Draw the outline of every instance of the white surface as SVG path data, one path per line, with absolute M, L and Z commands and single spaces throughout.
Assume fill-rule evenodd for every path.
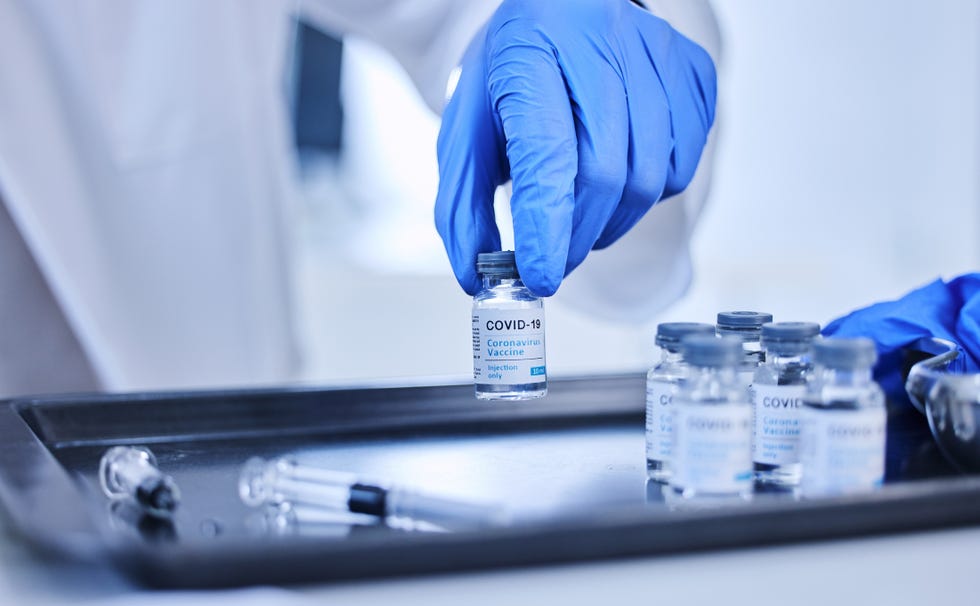
M 0 195 L 97 376 L 106 390 L 264 382 L 287 376 L 296 368 L 286 247 L 295 184 L 290 179 L 292 148 L 279 86 L 291 33 L 284 1 L 252 2 L 246 10 L 236 1 L 197 3 L 107 2 L 83 6 L 41 1 L 0 3 Z M 28 326 L 39 322 L 27 312 L 23 320 Z M 234 27 L 211 27 L 217 23 L 235 23 Z
M 636 603 L 729 604 L 886 604 L 890 606 L 976 602 L 975 555 L 980 545 L 980 529 L 930 533 L 659 558 L 648 558 L 577 565 L 286 588 L 265 587 L 207 592 L 150 591 L 139 588 L 108 570 L 40 562 L 7 537 L 0 539 L 0 599 L 6 604 L 31 603 L 102 603 L 136 605 L 247 604 L 317 604 L 399 605 L 466 604 L 471 606 L 509 604 L 595 604 L 634 599 Z
M 36 292 L 5 288 L 26 301 L 20 321 L 40 333 L 47 327 L 32 300 L 55 298 L 100 384 L 106 390 L 140 390 L 284 382 L 298 373 L 292 279 L 293 207 L 296 200 L 294 149 L 285 90 L 299 0 L 179 2 L 104 2 L 71 6 L 39 0 L 32 2 L 0 2 L 0 198 L 50 289 Z M 440 101 L 448 73 L 464 45 L 498 0 L 462 3 L 451 0 L 319 0 L 309 3 L 333 28 L 353 29 L 393 50 L 431 100 Z M 16 347 L 32 349 L 30 337 Z
M 722 128 L 712 198 L 694 239 L 695 281 L 690 293 L 667 316 L 702 319 L 721 307 L 764 308 L 780 320 L 810 320 L 822 322 L 877 300 L 894 298 L 932 279 L 978 269 L 980 260 L 980 183 L 977 179 L 980 102 L 977 79 L 980 72 L 980 4 L 955 0 L 848 1 L 714 0 L 726 43 L 719 106 Z

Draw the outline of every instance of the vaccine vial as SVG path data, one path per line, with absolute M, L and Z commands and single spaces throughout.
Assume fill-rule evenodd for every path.
M 483 287 L 474 298 L 472 312 L 472 332 L 475 392 L 478 399 L 493 400 L 523 400 L 543 397 L 547 392 L 545 353 L 545 330 L 543 302 L 524 286 L 518 273 L 513 250 L 478 254 L 477 269 L 483 280 Z
M 780 322 L 764 324 L 761 329 L 761 342 L 766 361 L 756 370 L 750 391 L 753 403 L 753 459 L 756 482 L 793 487 L 799 483 L 800 471 L 799 439 L 800 433 L 800 416 L 807 378 L 812 370 L 811 354 L 812 342 L 820 333 L 820 324 L 808 322 Z
M 732 336 L 741 339 L 743 351 L 738 370 L 739 375 L 745 385 L 750 385 L 754 377 L 755 371 L 764 360 L 764 353 L 761 346 L 761 326 L 773 320 L 772 314 L 752 311 L 730 311 L 718 313 L 716 328 L 718 336 Z
M 802 497 L 827 496 L 869 491 L 879 487 L 884 479 L 887 414 L 883 392 L 872 378 L 872 368 L 877 358 L 876 347 L 870 339 L 822 339 L 813 342 L 814 369 L 807 381 L 801 414 L 801 454 L 802 474 L 800 488 Z
M 670 475 L 669 463 L 672 446 L 672 400 L 687 370 L 680 348 L 681 338 L 691 334 L 714 335 L 715 327 L 709 324 L 686 322 L 674 322 L 658 324 L 655 344 L 661 349 L 661 360 L 647 373 L 646 392 L 646 456 L 648 477 L 657 482 L 666 482 Z
M 670 490 L 684 498 L 705 501 L 728 497 L 747 498 L 752 494 L 753 484 L 751 440 L 752 436 L 752 411 L 747 388 L 738 376 L 737 370 L 742 357 L 742 344 L 738 338 L 693 335 L 682 338 L 681 351 L 690 369 L 673 400 L 673 447 L 671 462 Z

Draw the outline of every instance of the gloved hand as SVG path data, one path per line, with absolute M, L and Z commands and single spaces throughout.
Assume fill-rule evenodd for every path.
M 904 349 L 924 337 L 937 337 L 955 342 L 959 347 L 959 357 L 950 365 L 949 371 L 973 373 L 980 372 L 980 274 L 966 274 L 947 283 L 937 280 L 894 301 L 878 303 L 851 313 L 830 323 L 823 331 L 824 336 L 851 337 L 863 336 L 873 339 L 877 344 L 879 359 L 875 369 L 875 378 L 892 398 L 904 400 L 904 381 L 903 377 Z
M 537 296 L 553 295 L 565 275 L 579 265 L 590 251 L 610 245 L 632 227 L 656 201 L 684 190 L 693 176 L 714 117 L 716 90 L 715 66 L 706 51 L 645 10 L 626 0 L 505 0 L 464 54 L 458 84 L 444 113 L 438 143 L 440 181 L 435 210 L 436 224 L 461 287 L 471 295 L 481 287 L 474 265 L 478 253 L 499 250 L 500 238 L 494 218 L 493 197 L 496 186 L 513 179 L 512 211 L 517 265 L 524 282 Z

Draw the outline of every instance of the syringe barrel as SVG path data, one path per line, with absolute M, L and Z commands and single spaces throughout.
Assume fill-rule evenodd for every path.
M 353 474 L 342 473 L 299 464 L 287 457 L 267 461 L 260 458 L 253 458 L 248 461 L 244 467 L 239 480 L 239 493 L 244 503 L 250 506 L 259 506 L 264 504 L 299 503 L 330 509 L 347 511 L 350 499 L 352 486 L 357 480 Z
M 497 506 L 467 502 L 427 494 L 406 488 L 386 486 L 364 480 L 353 474 L 328 470 L 300 464 L 289 458 L 281 458 L 268 461 L 254 457 L 245 464 L 239 480 L 239 490 L 242 501 L 247 505 L 255 507 L 264 505 L 297 504 L 325 509 L 370 515 L 381 519 L 394 518 L 428 522 L 447 529 L 460 529 L 502 525 L 507 522 L 505 511 Z
M 388 492 L 386 501 L 387 515 L 391 517 L 426 521 L 450 530 L 472 529 L 505 525 L 508 521 L 506 511 L 501 507 L 492 504 L 476 503 L 435 496 L 412 490 L 393 486 Z

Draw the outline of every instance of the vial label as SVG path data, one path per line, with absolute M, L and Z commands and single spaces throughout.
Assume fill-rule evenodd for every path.
M 544 312 L 542 307 L 511 310 L 484 309 L 474 310 L 472 320 L 474 363 L 474 382 L 482 384 L 512 385 L 544 382 L 546 378 L 544 330 Z
M 753 384 L 754 378 L 757 368 L 757 366 L 752 366 L 750 367 L 741 368 L 738 372 L 738 376 L 741 383 L 749 388 Z
M 678 403 L 674 408 L 674 425 L 672 462 L 673 477 L 670 484 L 684 490 L 708 494 L 738 494 L 750 491 L 753 474 L 751 455 L 751 407 L 743 404 L 708 405 L 685 403 Z
M 804 407 L 801 412 L 801 453 L 802 473 L 801 490 L 804 496 L 816 496 L 873 490 L 883 483 L 885 462 L 886 412 L 883 408 L 875 408 L 852 410 L 822 410 L 811 407 Z
M 669 461 L 671 455 L 673 438 L 672 398 L 677 392 L 677 384 L 663 381 L 648 381 L 646 391 L 646 451 L 648 460 L 663 461 Z
M 751 390 L 753 402 L 754 415 L 753 460 L 758 463 L 773 465 L 786 465 L 799 463 L 800 416 L 805 385 L 765 385 L 755 384 Z

